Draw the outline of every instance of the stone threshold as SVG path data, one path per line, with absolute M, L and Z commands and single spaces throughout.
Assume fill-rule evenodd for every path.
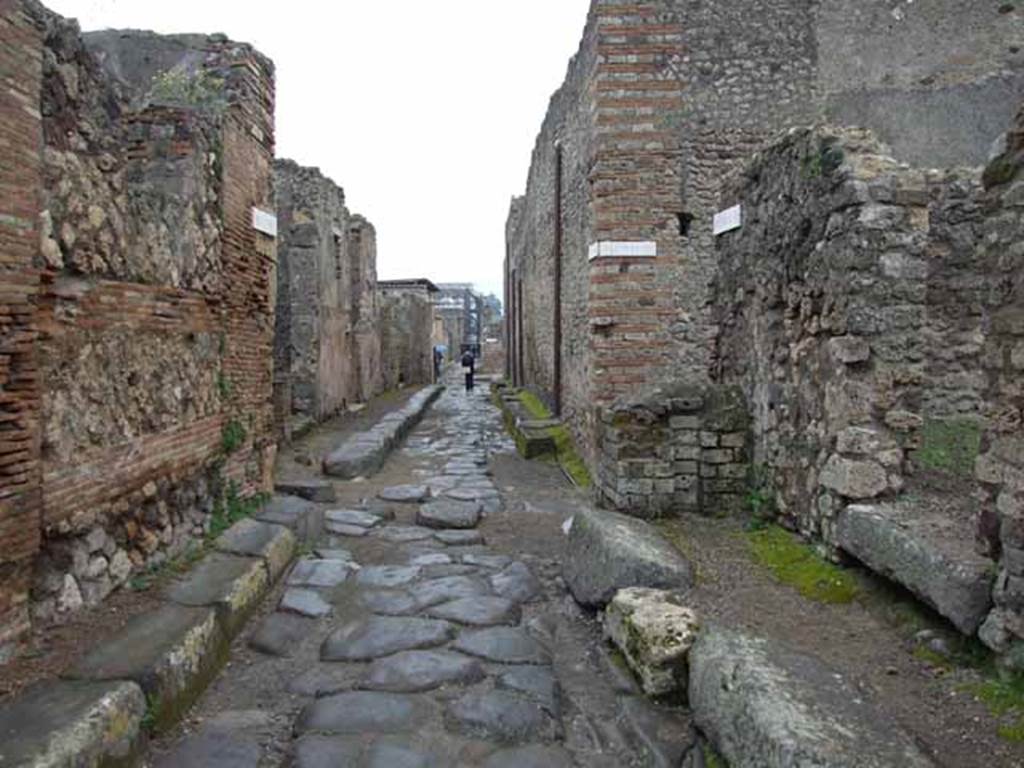
M 412 396 L 402 408 L 384 416 L 370 429 L 352 436 L 340 444 L 323 459 L 322 468 L 325 475 L 345 480 L 372 476 L 380 470 L 388 456 L 405 438 L 420 421 L 428 409 L 440 396 L 445 387 L 439 384 L 426 387 Z
M 216 540 L 211 551 L 188 573 L 163 589 L 161 606 L 132 620 L 119 635 L 90 651 L 58 680 L 41 682 L 0 707 L 0 765 L 25 767 L 76 766 L 131 768 L 141 763 L 150 732 L 165 732 L 176 724 L 216 677 L 227 660 L 231 643 L 261 602 L 294 562 L 299 542 L 311 543 L 323 530 L 323 511 L 314 504 L 298 497 L 277 496 L 250 518 L 239 521 Z

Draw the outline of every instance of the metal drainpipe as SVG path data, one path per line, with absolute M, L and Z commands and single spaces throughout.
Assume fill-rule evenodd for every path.
M 556 416 L 562 416 L 562 271 L 563 249 L 562 226 L 562 200 L 563 154 L 561 142 L 557 141 L 555 145 L 555 166 L 554 267 L 554 354 L 553 370 L 554 408 Z

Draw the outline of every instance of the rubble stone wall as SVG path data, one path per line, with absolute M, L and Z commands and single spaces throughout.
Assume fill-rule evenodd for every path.
M 1024 539 L 1021 535 L 1024 446 L 1020 439 L 1024 399 L 1019 372 L 1024 369 L 1020 247 L 1021 128 L 1009 132 L 1004 151 L 984 170 L 919 171 L 897 163 L 871 133 L 853 129 L 795 130 L 756 158 L 721 204 L 743 206 L 744 226 L 718 238 L 716 255 L 721 266 L 714 297 L 720 331 L 715 377 L 723 385 L 740 386 L 749 405 L 753 425 L 752 472 L 786 523 L 837 553 L 836 521 L 848 504 L 894 501 L 928 539 L 919 543 L 945 553 L 968 552 L 1001 564 L 992 595 L 995 607 L 979 634 L 992 648 L 1005 653 L 1024 638 Z
M 301 167 L 290 161 L 278 161 L 275 166 L 279 235 L 278 310 L 276 318 L 275 354 L 276 370 L 289 379 L 292 398 L 291 413 L 303 414 L 319 422 L 358 399 L 358 372 L 352 328 L 353 296 L 352 264 L 348 249 L 348 214 L 343 190 L 314 169 Z
M 351 267 L 352 291 L 352 318 L 356 365 L 354 371 L 355 380 L 353 391 L 358 393 L 358 399 L 365 402 L 385 389 L 383 366 L 381 315 L 382 310 L 377 285 L 377 258 L 376 231 L 373 225 L 362 216 L 355 215 L 349 220 L 348 235 L 348 251 Z
M 11 598 L 5 590 L 24 590 L 26 562 L 31 562 L 31 611 L 40 624 L 102 600 L 137 571 L 160 563 L 206 533 L 214 506 L 231 483 L 242 496 L 270 489 L 275 449 L 271 403 L 276 256 L 274 238 L 254 229 L 253 208 L 273 213 L 273 66 L 250 47 L 218 36 L 159 36 L 149 33 L 104 32 L 88 35 L 32 0 L 4 5 L 4 32 L 21 41 L 17 64 L 2 68 L 12 82 L 2 104 L 17 94 L 20 111 L 5 112 L 4 128 L 16 131 L 18 163 L 4 164 L 7 189 L 18 184 L 17 220 L 29 221 L 20 253 L 4 241 L 4 253 L 35 272 L 22 276 L 25 300 L 34 281 L 31 319 L 22 305 L 5 294 L 4 315 L 25 324 L 10 357 L 9 397 L 31 385 L 35 390 L 32 420 L 10 419 L 26 448 L 35 440 L 42 466 L 22 473 L 26 482 L 41 471 L 41 481 L 17 503 L 19 523 L 10 529 L 0 506 L 0 568 L 18 562 L 0 597 L 0 617 L 8 605 L 20 605 L 19 620 L 0 619 L 0 634 L 24 624 L 25 596 Z
M 985 338 L 976 357 L 983 372 L 985 416 L 978 455 L 974 468 L 985 494 L 980 499 L 984 509 L 995 511 L 983 533 L 997 542 L 1000 567 L 994 592 L 996 607 L 979 633 L 983 641 L 997 651 L 1008 652 L 1024 644 L 1024 244 L 1024 108 L 1007 136 L 1002 153 L 988 166 L 983 178 L 986 188 L 981 197 L 982 220 L 976 251 L 977 268 L 984 276 L 982 324 Z M 970 254 L 961 263 L 969 264 Z
M 381 355 L 383 362 L 383 386 L 386 391 L 405 386 L 421 385 L 433 383 L 433 337 L 435 309 L 430 297 L 425 291 L 388 288 L 380 290 L 380 315 Z

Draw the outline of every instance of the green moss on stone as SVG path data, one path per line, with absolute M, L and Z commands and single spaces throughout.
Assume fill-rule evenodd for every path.
M 576 449 L 569 429 L 564 424 L 547 429 L 547 433 L 555 442 L 558 463 L 577 486 L 584 488 L 591 487 L 592 479 L 586 466 Z M 524 390 L 518 393 L 518 398 L 531 417 L 540 420 L 552 419 L 552 415 L 548 409 L 538 397 L 532 393 Z M 515 430 L 510 430 L 512 434 L 516 434 Z
M 705 768 L 729 768 L 727 761 L 708 743 L 705 741 L 702 748 Z
M 927 420 L 921 430 L 921 447 L 914 455 L 918 463 L 924 467 L 961 476 L 969 477 L 973 475 L 974 467 L 981 445 L 981 428 L 977 423 L 969 420 Z
M 756 560 L 768 568 L 779 581 L 795 588 L 804 597 L 821 603 L 842 604 L 852 602 L 861 590 L 851 574 L 821 558 L 797 537 L 778 526 L 770 525 L 757 530 L 746 532 Z

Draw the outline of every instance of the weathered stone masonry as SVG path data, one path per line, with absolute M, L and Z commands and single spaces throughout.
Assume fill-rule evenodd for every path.
M 1012 115 L 1012 94 L 1021 92 L 1020 15 L 962 0 L 911 4 L 878 0 L 855 4 L 837 2 L 705 3 L 683 0 L 618 3 L 594 0 L 579 52 L 552 103 L 537 141 L 525 196 L 514 200 L 507 225 L 506 297 L 509 308 L 509 375 L 559 405 L 592 468 L 597 467 L 604 437 L 602 411 L 622 396 L 643 400 L 636 390 L 678 383 L 711 385 L 717 330 L 711 286 L 717 272 L 711 221 L 719 206 L 722 182 L 781 129 L 831 116 L 876 129 L 902 159 L 937 165 L 979 162 Z M 647 514 L 645 494 L 626 494 L 623 507 Z M 597 480 L 606 496 L 621 495 L 617 479 Z M 900 109 L 877 110 L 880 103 L 900 105 Z
M 430 280 L 415 280 L 381 281 L 379 285 L 380 305 L 380 324 L 383 383 L 384 389 L 391 390 L 404 386 L 428 384 L 434 382 L 433 341 L 436 315 L 434 301 L 440 290 Z
M 29 590 L 36 619 L 42 621 L 101 600 L 141 566 L 157 562 L 202 533 L 216 498 L 230 482 L 243 494 L 269 489 L 275 449 L 271 397 L 275 240 L 253 228 L 253 207 L 272 212 L 273 65 L 248 46 L 213 37 L 108 32 L 82 36 L 76 26 L 29 0 L 5 4 L 3 14 L 4 130 L 17 140 L 4 141 L 4 310 L 6 442 L 22 471 L 3 480 L 0 519 L 3 567 L 11 572 L 0 588 L 0 637 L 5 641 L 25 631 Z
M 926 4 L 893 2 L 727 4 L 684 1 L 619 4 L 595 1 L 579 53 L 541 128 L 525 197 L 514 199 L 507 227 L 508 374 L 562 408 L 589 460 L 599 501 L 634 514 L 725 513 L 744 505 L 753 484 L 787 525 L 818 541 L 834 558 L 852 557 L 909 588 L 961 629 L 1006 654 L 1024 639 L 1024 539 L 1018 532 L 1022 496 L 1020 290 L 1018 184 L 1020 128 L 1014 130 L 987 170 L 925 171 L 914 168 L 981 165 L 1024 95 L 1019 44 L 1024 18 L 1016 9 L 950 0 Z M 712 218 L 738 205 L 738 228 L 715 237 Z M 784 129 L 818 122 L 827 117 L 871 129 Z
M 360 217 L 353 217 L 346 208 L 344 191 L 314 169 L 301 167 L 285 159 L 275 164 L 279 237 L 278 298 L 275 341 L 275 365 L 277 386 L 287 388 L 285 420 L 294 415 L 319 422 L 350 404 L 365 400 L 378 393 L 381 382 L 379 320 L 376 297 L 376 255 L 370 226 Z

